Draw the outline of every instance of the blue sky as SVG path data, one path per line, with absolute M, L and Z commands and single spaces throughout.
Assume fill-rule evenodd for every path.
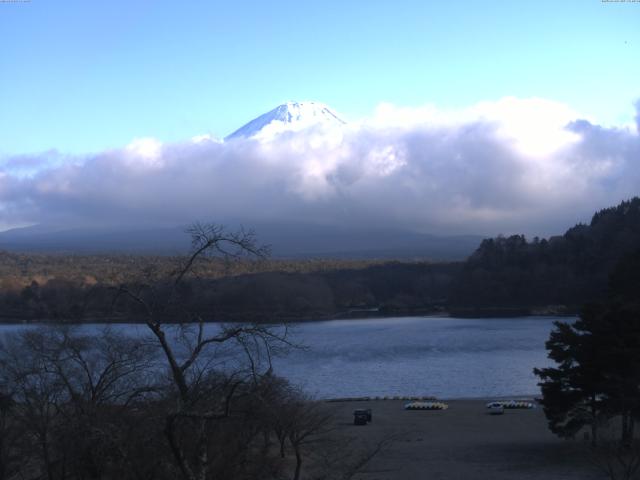
M 203 132 L 222 137 L 252 118 L 286 100 L 312 99 L 326 102 L 349 119 L 369 115 L 381 101 L 409 107 L 432 103 L 442 108 L 463 107 L 484 100 L 496 100 L 504 96 L 541 97 L 565 103 L 605 124 L 629 123 L 634 116 L 633 102 L 640 97 L 640 3 L 604 3 L 599 0 L 511 2 L 341 1 L 305 2 L 118 1 L 97 2 L 32 0 L 28 3 L 0 3 L 0 154 L 13 155 L 56 149 L 63 153 L 81 154 L 123 146 L 135 138 L 150 136 L 165 141 L 181 140 Z

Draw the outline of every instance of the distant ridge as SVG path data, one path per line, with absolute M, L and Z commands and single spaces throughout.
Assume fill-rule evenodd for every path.
M 242 223 L 255 229 L 259 242 L 270 245 L 274 258 L 312 258 L 405 259 L 426 258 L 434 260 L 462 260 L 472 253 L 484 237 L 471 235 L 461 236 L 439 236 L 392 229 L 366 229 L 331 227 L 302 223 L 286 223 L 244 222 L 236 221 L 225 223 L 231 228 Z M 186 253 L 190 246 L 190 239 L 184 232 L 185 226 L 146 228 L 118 227 L 64 229 L 45 226 L 33 226 L 0 232 L 0 250 L 19 252 L 63 253 L 117 253 L 173 255 Z
M 347 124 L 332 109 L 323 103 L 312 101 L 287 102 L 252 120 L 226 137 L 225 141 L 242 138 L 269 138 L 286 131 L 296 131 L 315 126 L 337 127 Z

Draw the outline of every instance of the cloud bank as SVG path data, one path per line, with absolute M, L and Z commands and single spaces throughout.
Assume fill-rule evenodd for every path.
M 260 141 L 250 139 L 221 142 L 202 135 L 181 143 L 165 144 L 153 139 L 137 139 L 126 147 L 80 158 L 49 152 L 0 159 L 0 228 L 37 223 L 70 226 L 125 225 L 179 225 L 199 220 L 228 222 L 314 222 L 327 225 L 400 228 L 431 233 L 467 233 L 490 234 L 521 232 L 544 235 L 560 232 L 599 209 L 640 193 L 640 109 L 637 104 L 637 126 L 603 127 L 561 104 L 543 99 L 507 98 L 494 102 L 484 102 L 463 110 L 447 111 L 430 106 L 410 109 L 381 104 L 371 118 L 339 128 L 314 127 Z

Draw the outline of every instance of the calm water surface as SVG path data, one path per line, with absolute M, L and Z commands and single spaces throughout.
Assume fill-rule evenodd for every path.
M 276 361 L 277 371 L 319 397 L 374 395 L 434 395 L 441 398 L 484 397 L 538 394 L 539 390 L 532 368 L 549 365 L 544 345 L 555 320 L 569 321 L 574 319 L 547 317 L 536 317 L 489 319 L 463 319 L 436 317 L 408 317 L 368 320 L 341 320 L 299 325 L 294 334 L 300 342 L 309 346 L 308 351 L 291 353 L 288 357 Z
M 491 319 L 462 319 L 443 317 L 403 317 L 379 319 L 340 320 L 294 324 L 291 331 L 292 339 L 308 348 L 293 351 L 274 360 L 275 371 L 319 398 L 359 396 L 434 395 L 441 398 L 486 397 L 539 394 L 532 368 L 549 365 L 544 345 L 555 320 L 572 321 L 572 318 L 530 317 Z M 131 334 L 145 334 L 144 325 L 117 325 Z M 0 326 L 0 333 L 23 328 L 19 326 Z M 89 329 L 100 329 L 98 325 L 83 327 Z M 207 325 L 207 329 L 217 329 L 217 325 Z

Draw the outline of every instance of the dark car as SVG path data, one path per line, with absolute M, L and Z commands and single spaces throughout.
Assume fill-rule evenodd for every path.
M 354 425 L 366 425 L 367 423 L 372 421 L 372 414 L 371 409 L 358 409 L 354 411 Z

